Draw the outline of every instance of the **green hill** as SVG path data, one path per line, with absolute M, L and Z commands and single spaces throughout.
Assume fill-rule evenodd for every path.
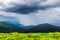
M 23 28 L 17 26 L 13 24 L 8 24 L 4 22 L 0 22 L 0 32 L 19 32 L 23 31 Z

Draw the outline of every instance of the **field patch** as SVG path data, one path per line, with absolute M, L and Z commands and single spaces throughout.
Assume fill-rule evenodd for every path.
M 47 33 L 21 33 L 14 32 L 10 33 L 0 33 L 0 40 L 60 40 L 60 33 L 59 32 Z

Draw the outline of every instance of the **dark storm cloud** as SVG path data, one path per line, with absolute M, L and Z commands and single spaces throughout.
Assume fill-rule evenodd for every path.
M 15 0 L 11 1 L 13 0 L 9 0 L 9 2 L 6 0 L 6 2 L 2 3 L 0 3 L 1 4 L 3 4 L 2 7 L 3 10 L 9 12 L 11 12 L 19 14 L 27 14 L 35 12 L 39 10 L 44 10 L 42 11 L 52 8 L 56 8 L 54 7 L 60 6 L 59 4 L 60 2 L 59 0 L 54 0 L 56 1 L 52 0 L 24 0 L 26 1 L 22 0 L 17 0 L 19 1 Z
M 27 14 L 35 12 L 39 10 L 46 10 L 52 8 L 59 7 L 60 5 L 58 4 L 54 5 L 56 4 L 52 5 L 47 4 L 49 5 L 37 5 L 39 4 L 29 6 L 27 5 L 28 4 L 24 5 L 12 4 L 16 6 L 12 7 L 13 8 L 7 8 L 3 11 L 11 12 L 19 14 Z
M 16 0 L 15 1 L 13 0 L 13 1 L 11 1 L 11 2 L 3 5 L 4 11 L 7 11 L 7 12 L 13 12 L 13 13 L 17 13 L 17 14 L 29 14 L 29 13 L 32 13 L 38 11 L 38 10 L 43 10 L 43 11 L 47 9 L 53 8 L 59 6 L 59 4 L 58 4 L 59 2 L 58 1 L 55 1 L 55 3 L 54 3 L 54 1 L 51 0 L 51 1 L 50 0 L 37 0 L 35 1 L 35 0 L 32 0 L 30 1 L 30 0 L 28 0 L 28 1 L 26 0 L 25 2 L 24 0 L 18 0 L 18 1 Z M 50 3 L 50 2 L 52 2 Z M 49 1 L 50 1 L 50 2 Z M 51 3 L 52 3 L 52 4 Z M 56 3 L 56 4 L 55 4 Z
M 34 6 L 29 6 L 31 7 L 23 5 L 22 7 L 21 5 L 13 8 L 7 9 L 4 11 L 11 12 L 23 14 L 27 14 L 32 13 L 38 10 L 45 10 L 46 8 L 46 7 Z

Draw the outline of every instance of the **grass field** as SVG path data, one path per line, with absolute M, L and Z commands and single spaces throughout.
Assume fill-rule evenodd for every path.
M 60 33 L 59 32 L 47 33 L 21 33 L 14 32 L 10 33 L 0 33 L 0 40 L 60 40 Z

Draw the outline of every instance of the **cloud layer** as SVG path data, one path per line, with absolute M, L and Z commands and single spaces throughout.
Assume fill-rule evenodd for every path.
M 17 0 L 19 1 L 15 0 L 1 0 L 0 3 L 0 15 L 8 17 L 10 17 L 18 19 L 16 20 L 20 22 L 18 23 L 25 25 L 25 26 L 30 25 L 36 25 L 40 24 L 47 23 L 55 25 L 60 26 L 60 0 Z M 11 19 L 12 18 L 10 18 L 10 19 Z

